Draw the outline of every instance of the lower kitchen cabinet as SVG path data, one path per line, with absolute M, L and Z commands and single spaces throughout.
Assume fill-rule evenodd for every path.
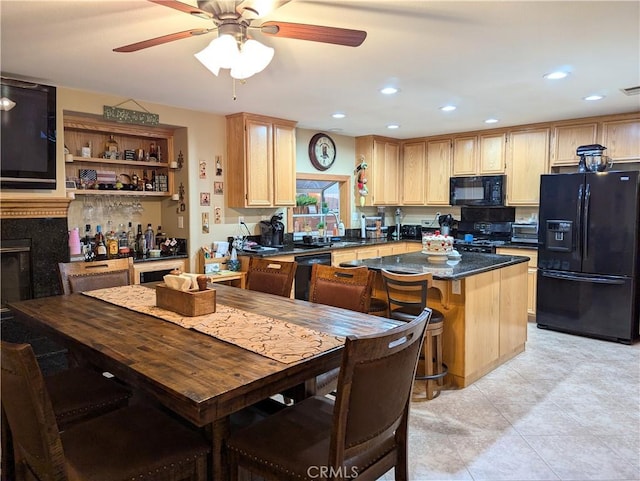
M 538 252 L 534 249 L 510 248 L 497 248 L 497 254 L 506 255 L 513 255 L 529 257 L 527 276 L 527 310 L 530 321 L 534 321 L 536 314 L 537 284 L 537 266 Z

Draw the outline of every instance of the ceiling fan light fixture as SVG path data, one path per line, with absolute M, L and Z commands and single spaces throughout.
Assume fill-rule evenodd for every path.
M 245 79 L 265 69 L 269 64 L 273 58 L 274 54 L 274 49 L 266 46 L 255 40 L 249 38 L 241 47 L 240 53 L 235 63 L 231 69 L 231 77 L 238 79 Z
M 238 48 L 236 39 L 231 35 L 223 34 L 211 41 L 207 47 L 194 55 L 204 66 L 217 76 L 219 73 L 220 68 L 232 68 L 237 62 L 240 55 Z

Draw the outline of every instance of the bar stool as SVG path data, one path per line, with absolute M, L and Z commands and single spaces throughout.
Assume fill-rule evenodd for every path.
M 406 322 L 410 322 L 422 312 L 426 306 L 428 289 L 432 286 L 433 278 L 431 273 L 408 274 L 394 272 L 382 269 L 383 282 L 387 293 L 388 305 L 388 317 Z M 415 380 L 426 380 L 426 394 L 427 400 L 433 399 L 439 395 L 444 385 L 444 378 L 448 372 L 448 367 L 443 362 L 442 349 L 442 339 L 444 323 L 444 315 L 436 309 L 432 309 L 432 317 L 426 331 L 423 343 L 424 369 L 424 375 L 416 375 Z

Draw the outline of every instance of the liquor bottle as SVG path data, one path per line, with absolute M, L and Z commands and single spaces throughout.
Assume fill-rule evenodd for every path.
M 111 230 L 107 232 L 106 237 L 107 255 L 109 259 L 114 259 L 118 257 L 118 239 L 115 232 Z
M 145 232 L 145 238 L 147 249 L 147 251 L 151 249 L 155 249 L 155 234 L 153 230 L 152 225 L 150 222 Z
M 105 144 L 105 157 L 114 160 L 118 158 L 118 154 L 119 150 L 117 141 L 114 138 L 111 134 Z
M 162 162 L 162 157 L 161 148 L 159 144 L 157 146 L 157 160 L 158 162 Z
M 96 230 L 95 242 L 95 246 L 96 260 L 107 260 L 107 248 L 105 243 L 104 236 L 102 233 L 102 229 L 100 225 L 97 225 Z
M 136 243 L 136 258 L 140 258 L 144 257 L 147 251 L 147 248 L 145 236 L 143 235 L 142 228 L 141 224 L 138 224 L 137 228 Z
M 130 257 L 131 256 L 135 255 L 136 249 L 136 237 L 133 230 L 132 224 L 131 220 L 128 224 L 127 236 L 130 253 Z
M 158 158 L 157 147 L 155 142 L 151 142 L 149 152 L 149 160 L 153 162 L 157 162 Z
M 118 257 L 125 258 L 130 256 L 130 250 L 127 232 L 124 223 L 120 223 L 118 229 L 117 235 L 118 243 Z
M 162 232 L 162 228 L 159 225 L 155 236 L 155 243 L 158 249 L 162 249 L 162 247 L 166 239 L 166 234 Z
M 94 239 L 94 238 L 91 234 L 91 225 L 89 224 L 85 224 L 85 231 L 83 241 L 85 253 L 88 251 L 93 251 L 94 249 L 93 245 Z

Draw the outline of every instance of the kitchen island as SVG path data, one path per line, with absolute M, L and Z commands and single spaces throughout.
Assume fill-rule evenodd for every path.
M 429 263 L 425 254 L 413 253 L 344 262 L 340 265 L 353 267 L 363 265 L 377 271 L 383 269 L 407 273 L 431 272 L 435 280 L 429 294 L 428 305 L 444 313 L 443 356 L 449 370 L 448 381 L 456 387 L 466 387 L 508 360 L 524 351 L 527 331 L 527 267 L 528 257 L 518 256 L 463 252 L 460 261 L 449 261 L 442 263 Z M 374 295 L 381 298 L 386 298 L 381 276 L 377 276 Z

